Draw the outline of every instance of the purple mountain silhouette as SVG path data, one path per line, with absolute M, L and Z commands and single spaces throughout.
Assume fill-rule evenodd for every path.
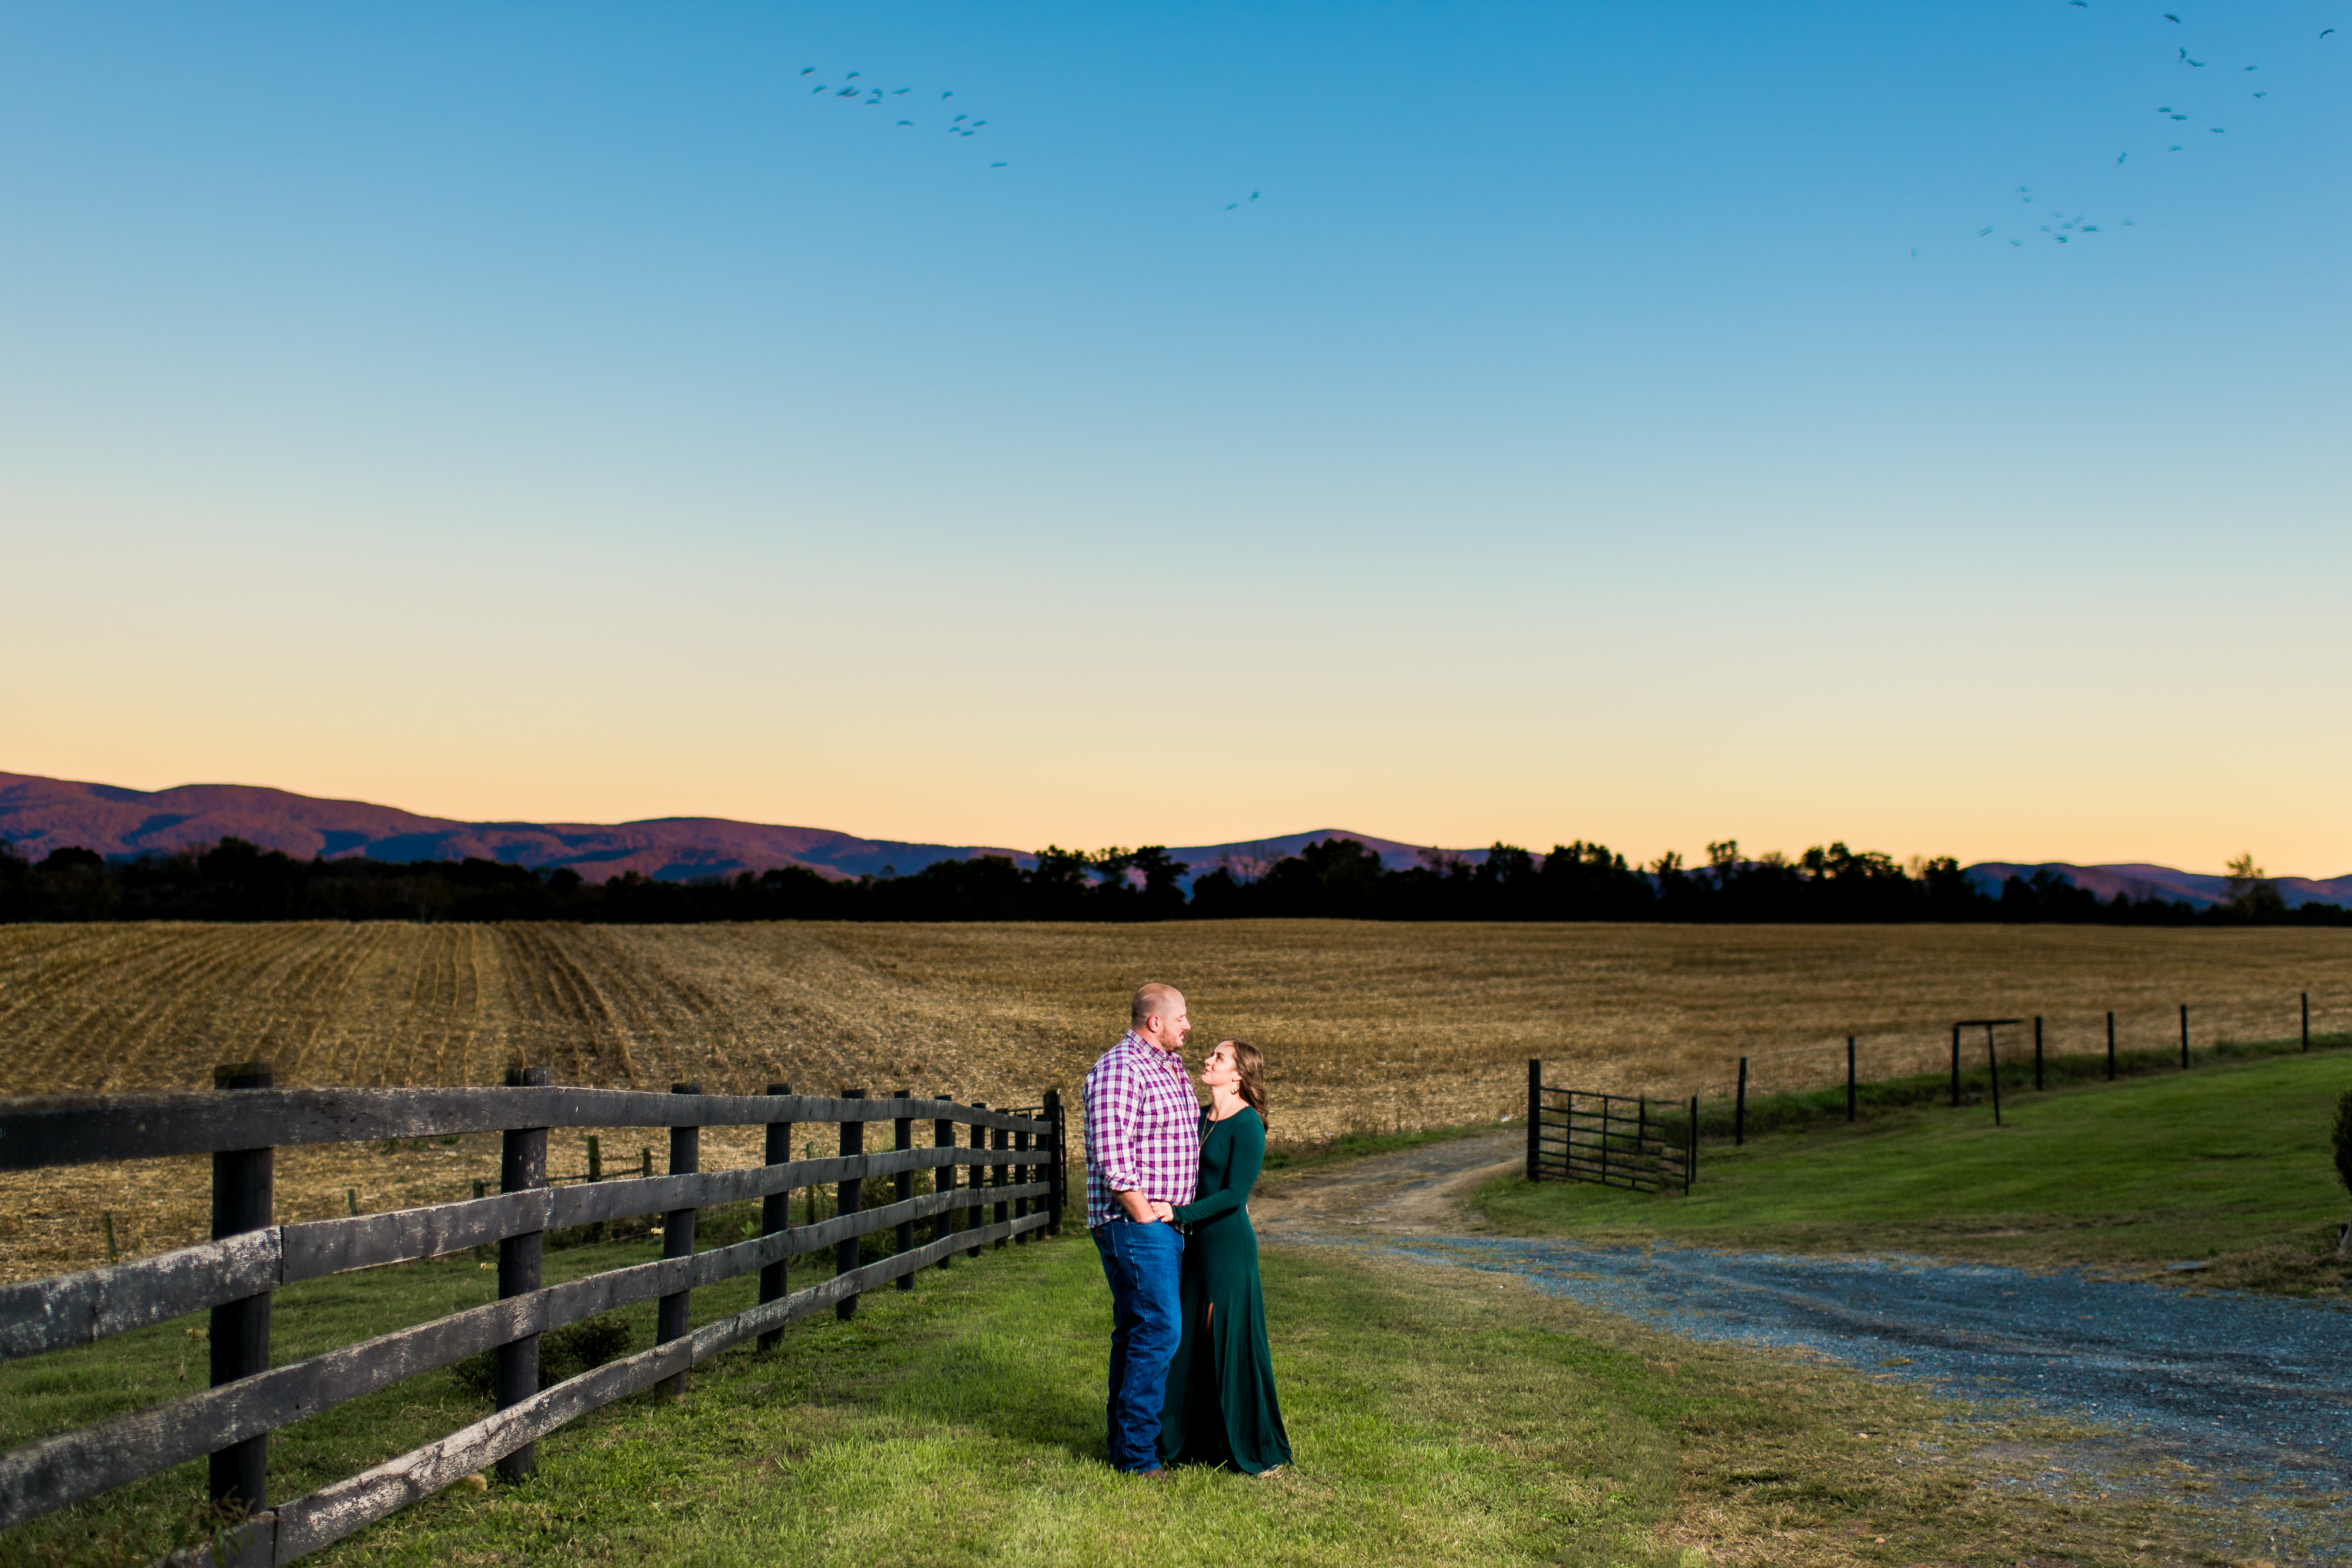
M 481 858 L 536 868 L 571 867 L 593 882 L 631 872 L 665 880 L 686 880 L 799 865 L 833 877 L 912 873 L 937 861 L 995 853 L 1034 865 L 1034 851 L 867 839 L 836 831 L 688 817 L 653 819 L 615 824 L 473 822 L 427 817 L 367 802 L 323 800 L 258 786 L 191 785 L 152 791 L 0 772 L 0 838 L 33 860 L 62 848 L 82 846 L 117 861 L 207 846 L 232 836 L 302 858 L 359 856 L 391 862 Z M 2155 894 L 2203 906 L 2226 898 L 2226 878 L 2147 864 L 2095 865 L 1990 862 L 1967 868 L 1979 886 L 1996 893 L 2002 878 L 2049 869 L 2105 899 L 2127 890 L 2136 900 Z M 1247 879 L 1318 839 L 1350 837 L 1374 851 L 1389 869 L 1402 869 L 1435 854 L 1483 862 L 1485 850 L 1436 851 L 1346 829 L 1328 828 L 1230 843 L 1171 847 L 1193 876 L 1223 866 Z M 2279 878 L 2275 884 L 2290 906 L 2314 901 L 2352 904 L 2352 875 L 2326 880 Z

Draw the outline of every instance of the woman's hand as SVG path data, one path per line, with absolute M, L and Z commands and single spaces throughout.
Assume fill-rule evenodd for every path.
M 1160 1222 L 1171 1224 L 1174 1220 L 1174 1211 L 1172 1206 L 1161 1201 L 1152 1200 L 1150 1207 L 1154 1218 Z

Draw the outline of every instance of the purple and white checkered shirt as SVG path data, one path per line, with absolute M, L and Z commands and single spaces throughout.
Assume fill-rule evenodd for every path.
M 1192 1202 L 1197 1195 L 1200 1163 L 1200 1106 L 1186 1073 L 1181 1053 L 1161 1051 L 1130 1030 L 1090 1069 L 1085 1086 L 1087 1225 L 1090 1230 L 1123 1213 L 1112 1194 L 1125 1190 L 1140 1190 L 1145 1197 L 1178 1206 Z

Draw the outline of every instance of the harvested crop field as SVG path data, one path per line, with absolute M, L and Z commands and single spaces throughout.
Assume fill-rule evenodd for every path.
M 1138 925 L 717 925 L 675 927 L 364 924 L 25 925 L 0 927 L 0 1093 L 26 1094 L 204 1087 L 215 1061 L 270 1057 L 281 1083 L 488 1083 L 512 1061 L 551 1066 L 558 1082 L 736 1091 L 785 1080 L 808 1092 L 908 1087 L 994 1103 L 1034 1103 L 1048 1085 L 1075 1089 L 1087 1063 L 1123 1027 L 1127 994 L 1144 978 L 1166 978 L 1186 989 L 1200 1038 L 1241 1033 L 1268 1051 L 1276 1138 L 1303 1143 L 1355 1128 L 1461 1124 L 1517 1110 L 1530 1054 L 1562 1063 L 1559 1075 L 1584 1085 L 1685 1093 L 1722 1083 L 1735 1057 L 1842 1065 L 1845 1033 L 1864 1037 L 1865 1075 L 1886 1075 L 1935 1059 L 1955 1018 L 2046 1015 L 2052 1050 L 2094 1050 L 2113 1008 L 2126 1049 L 2175 1040 L 2178 1003 L 2189 1003 L 2196 1043 L 2292 1035 L 2299 991 L 2312 993 L 2315 1030 L 2352 1029 L 2352 930 L 2154 930 L 2054 926 L 1726 926 L 1205 922 Z M 125 1167 L 0 1179 L 0 1256 L 16 1277 L 102 1260 L 99 1212 L 113 1208 L 125 1252 L 154 1251 L 202 1234 L 205 1177 Z M 472 1177 L 495 1174 L 494 1138 L 380 1155 L 356 1148 L 281 1154 L 280 1213 L 289 1218 L 464 1195 Z M 756 1158 L 748 1135 L 713 1138 L 709 1164 Z M 635 1161 L 639 1134 L 605 1139 L 608 1162 Z M 559 1144 L 552 1163 L 577 1170 L 585 1156 Z

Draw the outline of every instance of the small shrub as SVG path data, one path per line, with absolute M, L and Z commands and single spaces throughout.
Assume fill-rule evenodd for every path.
M 541 1337 L 541 1387 L 545 1388 L 627 1354 L 633 1346 L 633 1330 L 620 1314 L 608 1313 L 551 1331 Z M 478 1399 L 494 1397 L 496 1349 L 469 1356 L 450 1369 L 460 1385 Z

